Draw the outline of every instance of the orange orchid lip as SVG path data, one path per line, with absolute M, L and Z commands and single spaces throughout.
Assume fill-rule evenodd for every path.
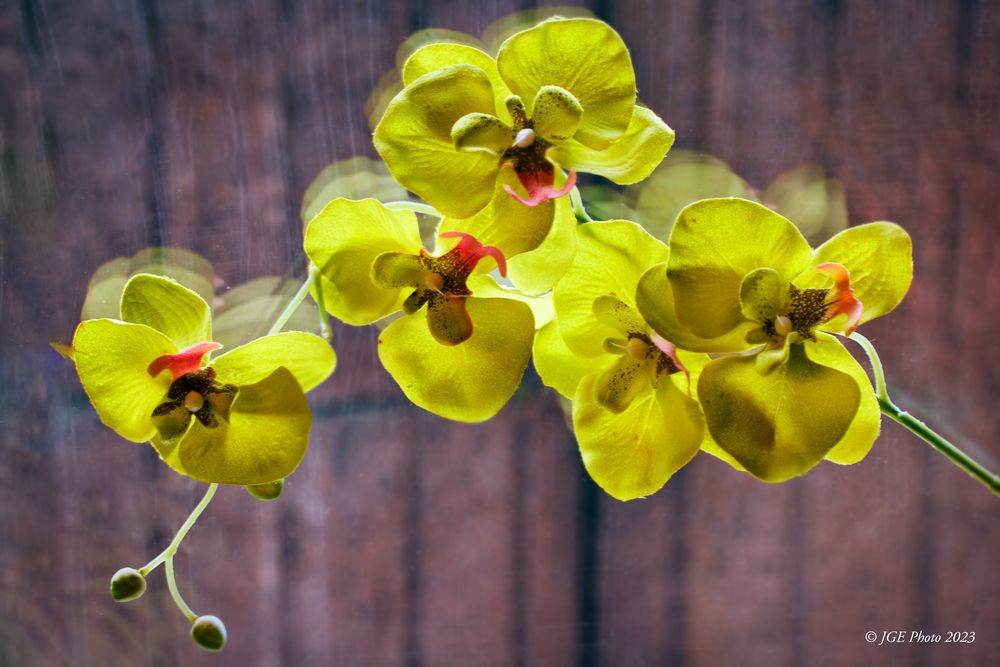
M 815 270 L 828 274 L 834 281 L 834 286 L 831 292 L 832 299 L 826 311 L 825 319 L 829 320 L 841 314 L 847 315 L 848 320 L 844 334 L 850 336 L 858 327 L 863 310 L 863 303 L 857 299 L 850 284 L 850 272 L 841 264 L 834 262 L 827 262 L 817 266 Z

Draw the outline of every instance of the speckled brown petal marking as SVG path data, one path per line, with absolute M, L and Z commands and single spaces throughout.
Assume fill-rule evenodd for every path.
M 789 285 L 789 307 L 787 316 L 791 322 L 792 329 L 805 339 L 815 340 L 814 328 L 825 320 L 828 306 L 828 289 L 798 289 L 793 285 Z
M 828 274 L 834 279 L 835 285 L 833 289 L 815 288 L 798 289 L 794 284 L 789 284 L 789 295 L 787 313 L 762 321 L 762 329 L 774 342 L 779 343 L 792 331 L 798 333 L 803 339 L 816 341 L 815 328 L 841 314 L 847 315 L 848 321 L 844 331 L 847 336 L 856 329 L 862 313 L 862 304 L 854 295 L 854 291 L 850 285 L 850 273 L 841 265 L 830 261 L 815 268 L 820 271 Z
M 228 420 L 230 407 L 238 391 L 238 387 L 231 384 L 221 384 L 215 381 L 216 373 L 213 368 L 207 368 L 185 374 L 173 381 L 168 389 L 166 400 L 154 409 L 151 416 L 161 436 L 167 441 L 183 435 L 192 416 L 206 427 L 213 428 L 219 426 L 219 418 Z
M 612 412 L 622 412 L 628 407 L 644 386 L 658 387 L 660 378 L 685 370 L 646 333 L 628 332 L 627 339 L 608 339 L 605 343 L 605 349 L 622 356 L 598 378 L 595 384 L 596 399 Z
M 441 233 L 441 238 L 459 238 L 458 244 L 443 255 L 435 257 L 422 250 L 418 255 L 402 255 L 398 253 L 386 253 L 376 258 L 372 273 L 373 281 L 386 288 L 409 286 L 415 288 L 404 302 L 403 309 L 406 314 L 413 314 L 426 304 L 428 305 L 428 325 L 435 339 L 443 345 L 458 345 L 472 336 L 473 326 L 466 309 L 465 299 L 473 294 L 467 285 L 467 280 L 481 260 L 490 256 L 496 261 L 500 274 L 506 276 L 506 259 L 499 249 L 479 243 L 473 236 L 460 232 Z

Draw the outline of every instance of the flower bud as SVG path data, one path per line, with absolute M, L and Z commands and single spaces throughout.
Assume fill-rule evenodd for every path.
M 245 486 L 245 490 L 253 497 L 259 500 L 266 501 L 271 501 L 275 500 L 282 494 L 285 480 L 281 479 L 274 482 L 255 485 Z
M 111 579 L 110 584 L 110 591 L 114 600 L 120 602 L 127 602 L 137 599 L 142 596 L 146 588 L 146 582 L 144 577 L 138 570 L 129 567 L 125 567 L 118 570 Z
M 215 652 L 220 651 L 224 648 L 227 638 L 227 632 L 224 623 L 217 616 L 211 615 L 201 615 L 193 623 L 191 630 L 191 636 L 194 642 L 200 647 L 206 650 Z

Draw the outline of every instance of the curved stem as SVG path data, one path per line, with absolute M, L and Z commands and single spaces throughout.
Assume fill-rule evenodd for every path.
M 182 597 L 176 584 L 173 563 L 173 557 L 171 556 L 166 559 L 165 569 L 168 588 L 173 600 L 184 616 L 192 623 L 199 617 L 195 613 Z
M 180 528 L 171 542 L 161 553 L 139 570 L 140 574 L 145 577 L 163 562 L 168 560 L 168 569 L 170 566 L 169 561 L 176 552 L 186 535 L 211 501 L 220 485 L 212 482 L 201 500 L 192 511 Z
M 594 220 L 586 210 L 578 187 L 574 187 L 571 191 L 569 195 L 573 210 L 575 215 L 580 222 L 591 222 Z
M 434 207 L 426 203 L 404 200 L 400 201 L 395 201 L 387 202 L 383 204 L 386 208 L 393 210 L 407 210 L 416 213 L 420 213 L 440 218 L 446 217 Z
M 284 326 L 298 307 L 309 293 L 309 289 L 313 281 L 313 275 L 310 273 L 297 292 L 279 315 L 269 330 L 267 335 L 271 335 L 280 331 Z
M 1000 496 L 1000 477 L 991 473 L 961 450 L 921 421 L 900 408 L 890 399 L 880 358 L 871 342 L 861 334 L 855 332 L 848 336 L 862 347 L 870 359 L 875 379 L 877 398 L 881 412 L 909 430 L 936 449 L 994 493 Z

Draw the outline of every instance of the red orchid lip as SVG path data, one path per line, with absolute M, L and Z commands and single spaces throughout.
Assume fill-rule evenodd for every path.
M 486 257 L 491 257 L 496 261 L 500 275 L 505 278 L 507 274 L 507 268 L 505 256 L 499 248 L 482 244 L 472 235 L 458 231 L 451 231 L 440 233 L 439 238 L 460 238 L 459 242 L 450 252 L 455 252 L 463 266 L 471 264 L 470 271 L 481 260 Z
M 170 369 L 173 381 L 188 373 L 201 371 L 201 361 L 205 354 L 223 347 L 220 343 L 212 342 L 202 342 L 189 347 L 178 353 L 160 356 L 152 361 L 146 371 L 153 377 L 157 377 L 164 369 Z

